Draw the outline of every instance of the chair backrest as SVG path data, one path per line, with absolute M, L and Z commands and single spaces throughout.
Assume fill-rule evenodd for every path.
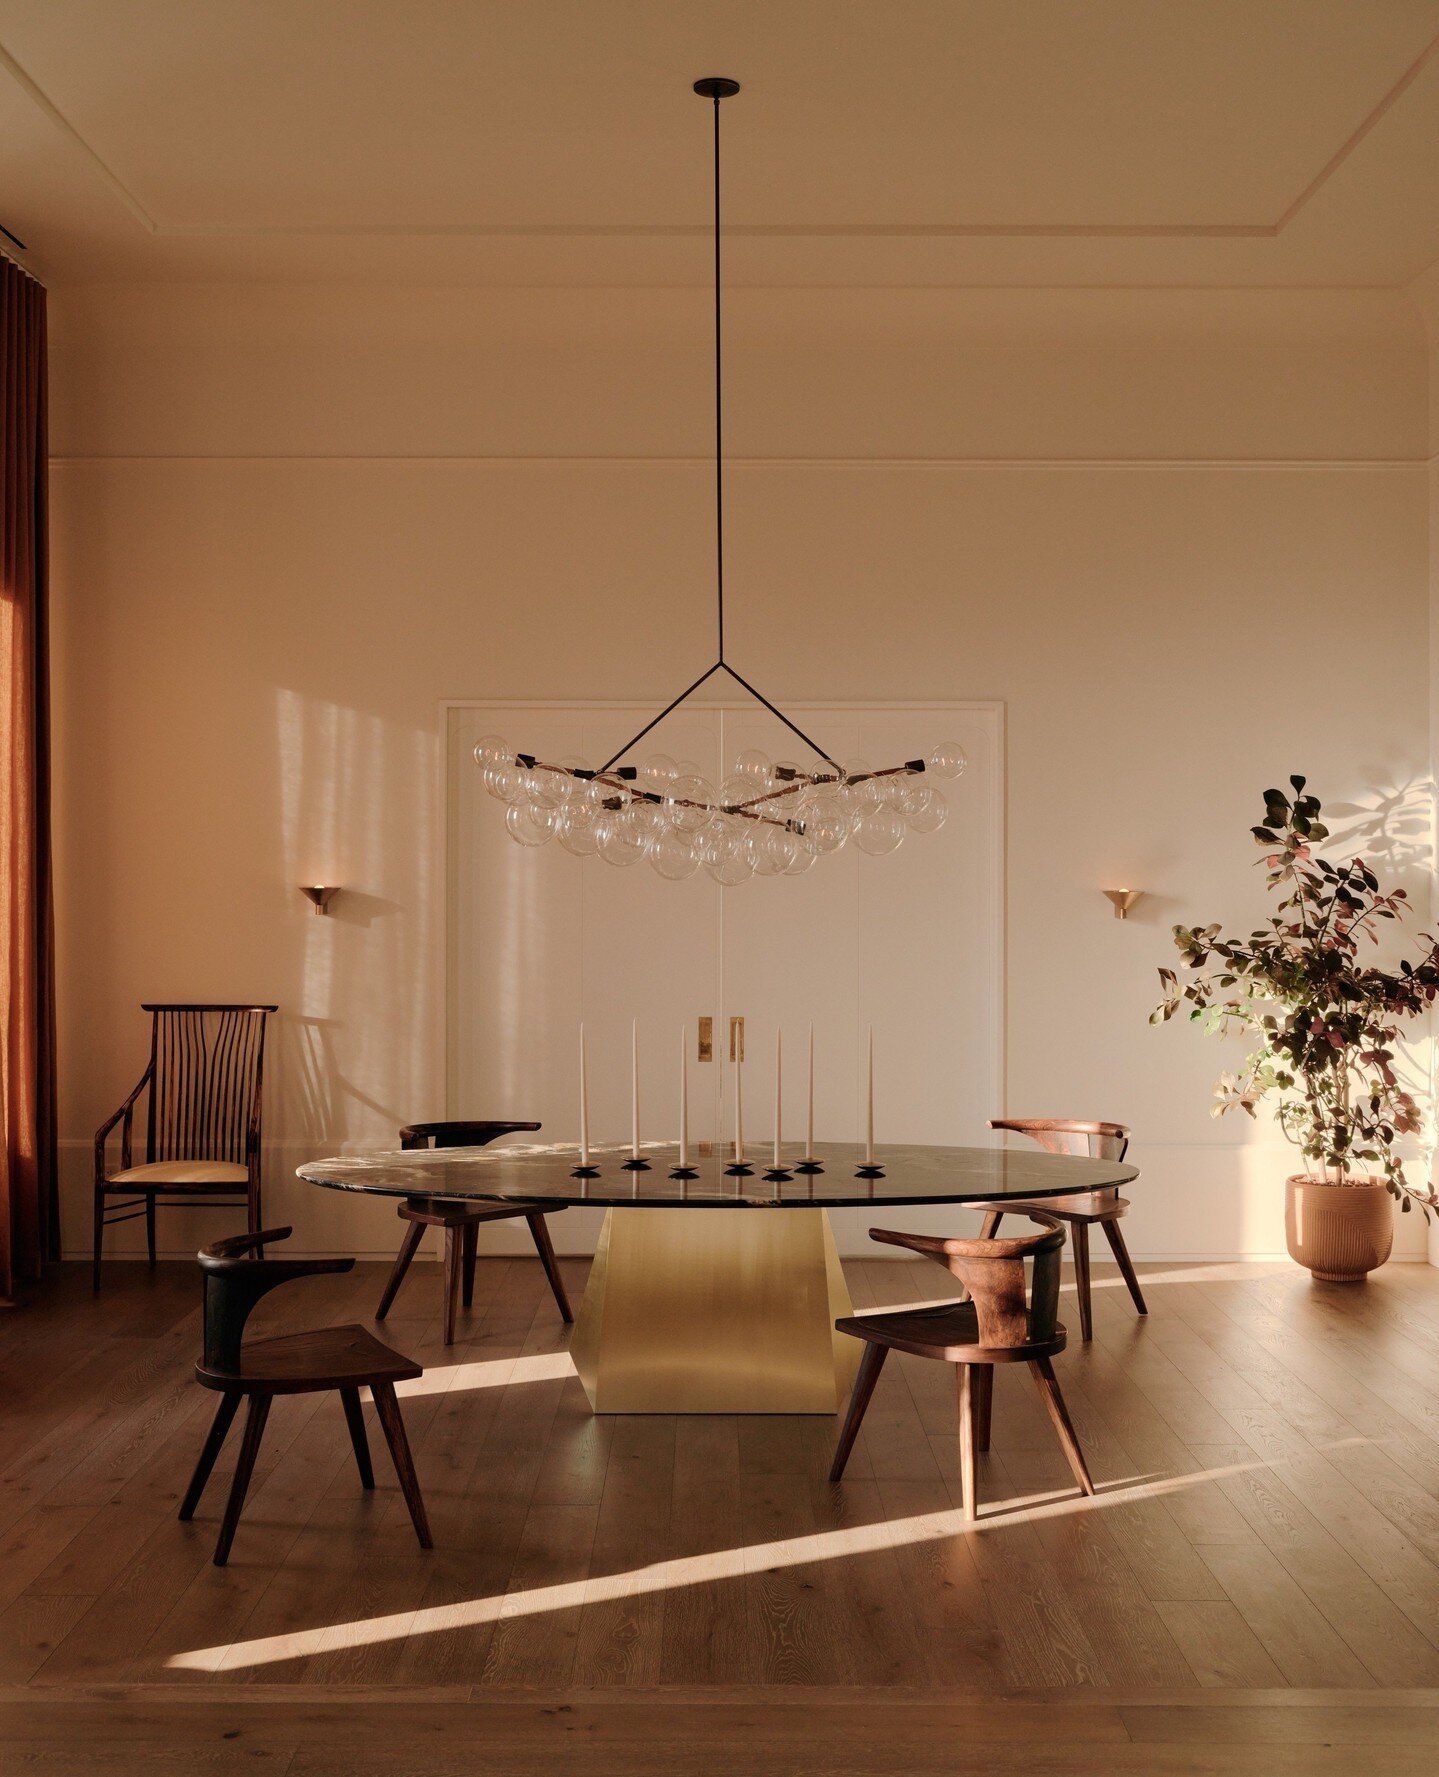
M 288 1239 L 293 1229 L 288 1226 L 223 1238 L 203 1247 L 197 1255 L 204 1279 L 203 1314 L 204 1368 L 212 1373 L 243 1377 L 242 1346 L 244 1326 L 256 1303 L 274 1287 L 299 1277 L 352 1271 L 354 1258 L 314 1260 L 274 1259 L 264 1256 L 265 1244 Z
M 148 1160 L 203 1159 L 243 1164 L 259 1139 L 264 1046 L 267 1015 L 278 1009 L 272 1005 L 187 1004 L 147 1004 L 142 1008 L 152 1014 L 152 1039 L 146 1148 Z
M 991 1119 L 989 1127 L 994 1130 L 1015 1132 L 1028 1136 L 1048 1151 L 1058 1154 L 1099 1159 L 1123 1161 L 1129 1144 L 1129 1128 L 1118 1123 L 1069 1119 Z
M 442 1121 L 413 1124 L 403 1127 L 399 1132 L 401 1149 L 411 1149 L 483 1146 L 507 1134 L 538 1131 L 542 1126 L 537 1122 L 505 1121 Z
M 1011 1238 L 975 1239 L 932 1237 L 871 1228 L 870 1238 L 912 1250 L 939 1262 L 968 1290 L 976 1308 L 980 1345 L 991 1349 L 1012 1348 L 1054 1339 L 1057 1322 L 1061 1254 L 1065 1239 L 1062 1224 L 1037 1210 L 1025 1210 L 1024 1215 L 1043 1226 L 1043 1232 Z M 1026 1293 L 1025 1259 L 1033 1261 L 1032 1279 Z

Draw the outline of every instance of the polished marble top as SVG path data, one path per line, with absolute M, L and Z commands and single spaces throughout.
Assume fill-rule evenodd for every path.
M 693 1144 L 689 1163 L 698 1176 L 685 1180 L 670 1177 L 679 1160 L 676 1143 L 643 1143 L 648 1170 L 625 1171 L 629 1145 L 591 1148 L 591 1163 L 599 1176 L 586 1179 L 572 1177 L 579 1155 L 574 1144 L 533 1144 L 368 1153 L 316 1161 L 297 1168 L 298 1177 L 329 1188 L 397 1197 L 535 1203 L 558 1207 L 585 1205 L 715 1208 L 836 1207 L 873 1203 L 976 1202 L 1080 1194 L 1133 1181 L 1139 1170 L 1121 1162 L 1052 1155 L 1038 1150 L 884 1144 L 875 1152 L 883 1177 L 856 1176 L 865 1156 L 859 1144 L 816 1144 L 820 1173 L 800 1174 L 801 1144 L 787 1144 L 783 1151 L 787 1178 L 770 1178 L 771 1145 L 756 1146 L 747 1152 L 748 1175 L 731 1176 L 732 1148 Z

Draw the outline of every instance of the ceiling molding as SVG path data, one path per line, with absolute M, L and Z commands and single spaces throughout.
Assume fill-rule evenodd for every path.
M 1269 224 L 812 224 L 726 224 L 726 236 L 738 238 L 837 239 L 1197 239 L 1277 238 L 1302 212 L 1350 158 L 1439 53 L 1437 34 L 1279 217 Z M 151 235 L 166 239 L 359 238 L 709 238 L 710 224 L 535 224 L 414 224 L 254 226 L 215 224 L 170 225 L 159 222 L 2 43 L 0 65 L 69 140 L 131 215 Z

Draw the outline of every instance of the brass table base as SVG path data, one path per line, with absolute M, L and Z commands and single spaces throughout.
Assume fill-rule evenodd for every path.
M 858 1342 L 835 1332 L 833 1322 L 853 1312 L 826 1212 L 820 1209 L 678 1209 L 637 1207 L 609 1208 L 570 1348 L 577 1370 L 595 1413 L 760 1414 L 834 1414 L 846 1398 L 858 1359 Z

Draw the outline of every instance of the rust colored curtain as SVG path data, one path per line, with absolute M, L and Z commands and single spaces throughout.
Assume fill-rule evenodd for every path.
M 23 1285 L 38 1279 L 44 1259 L 58 1255 L 54 1088 L 54 1016 L 49 821 L 47 574 L 47 395 L 45 290 L 9 259 L 0 258 L 0 1014 L 0 1299 L 12 1301 Z

